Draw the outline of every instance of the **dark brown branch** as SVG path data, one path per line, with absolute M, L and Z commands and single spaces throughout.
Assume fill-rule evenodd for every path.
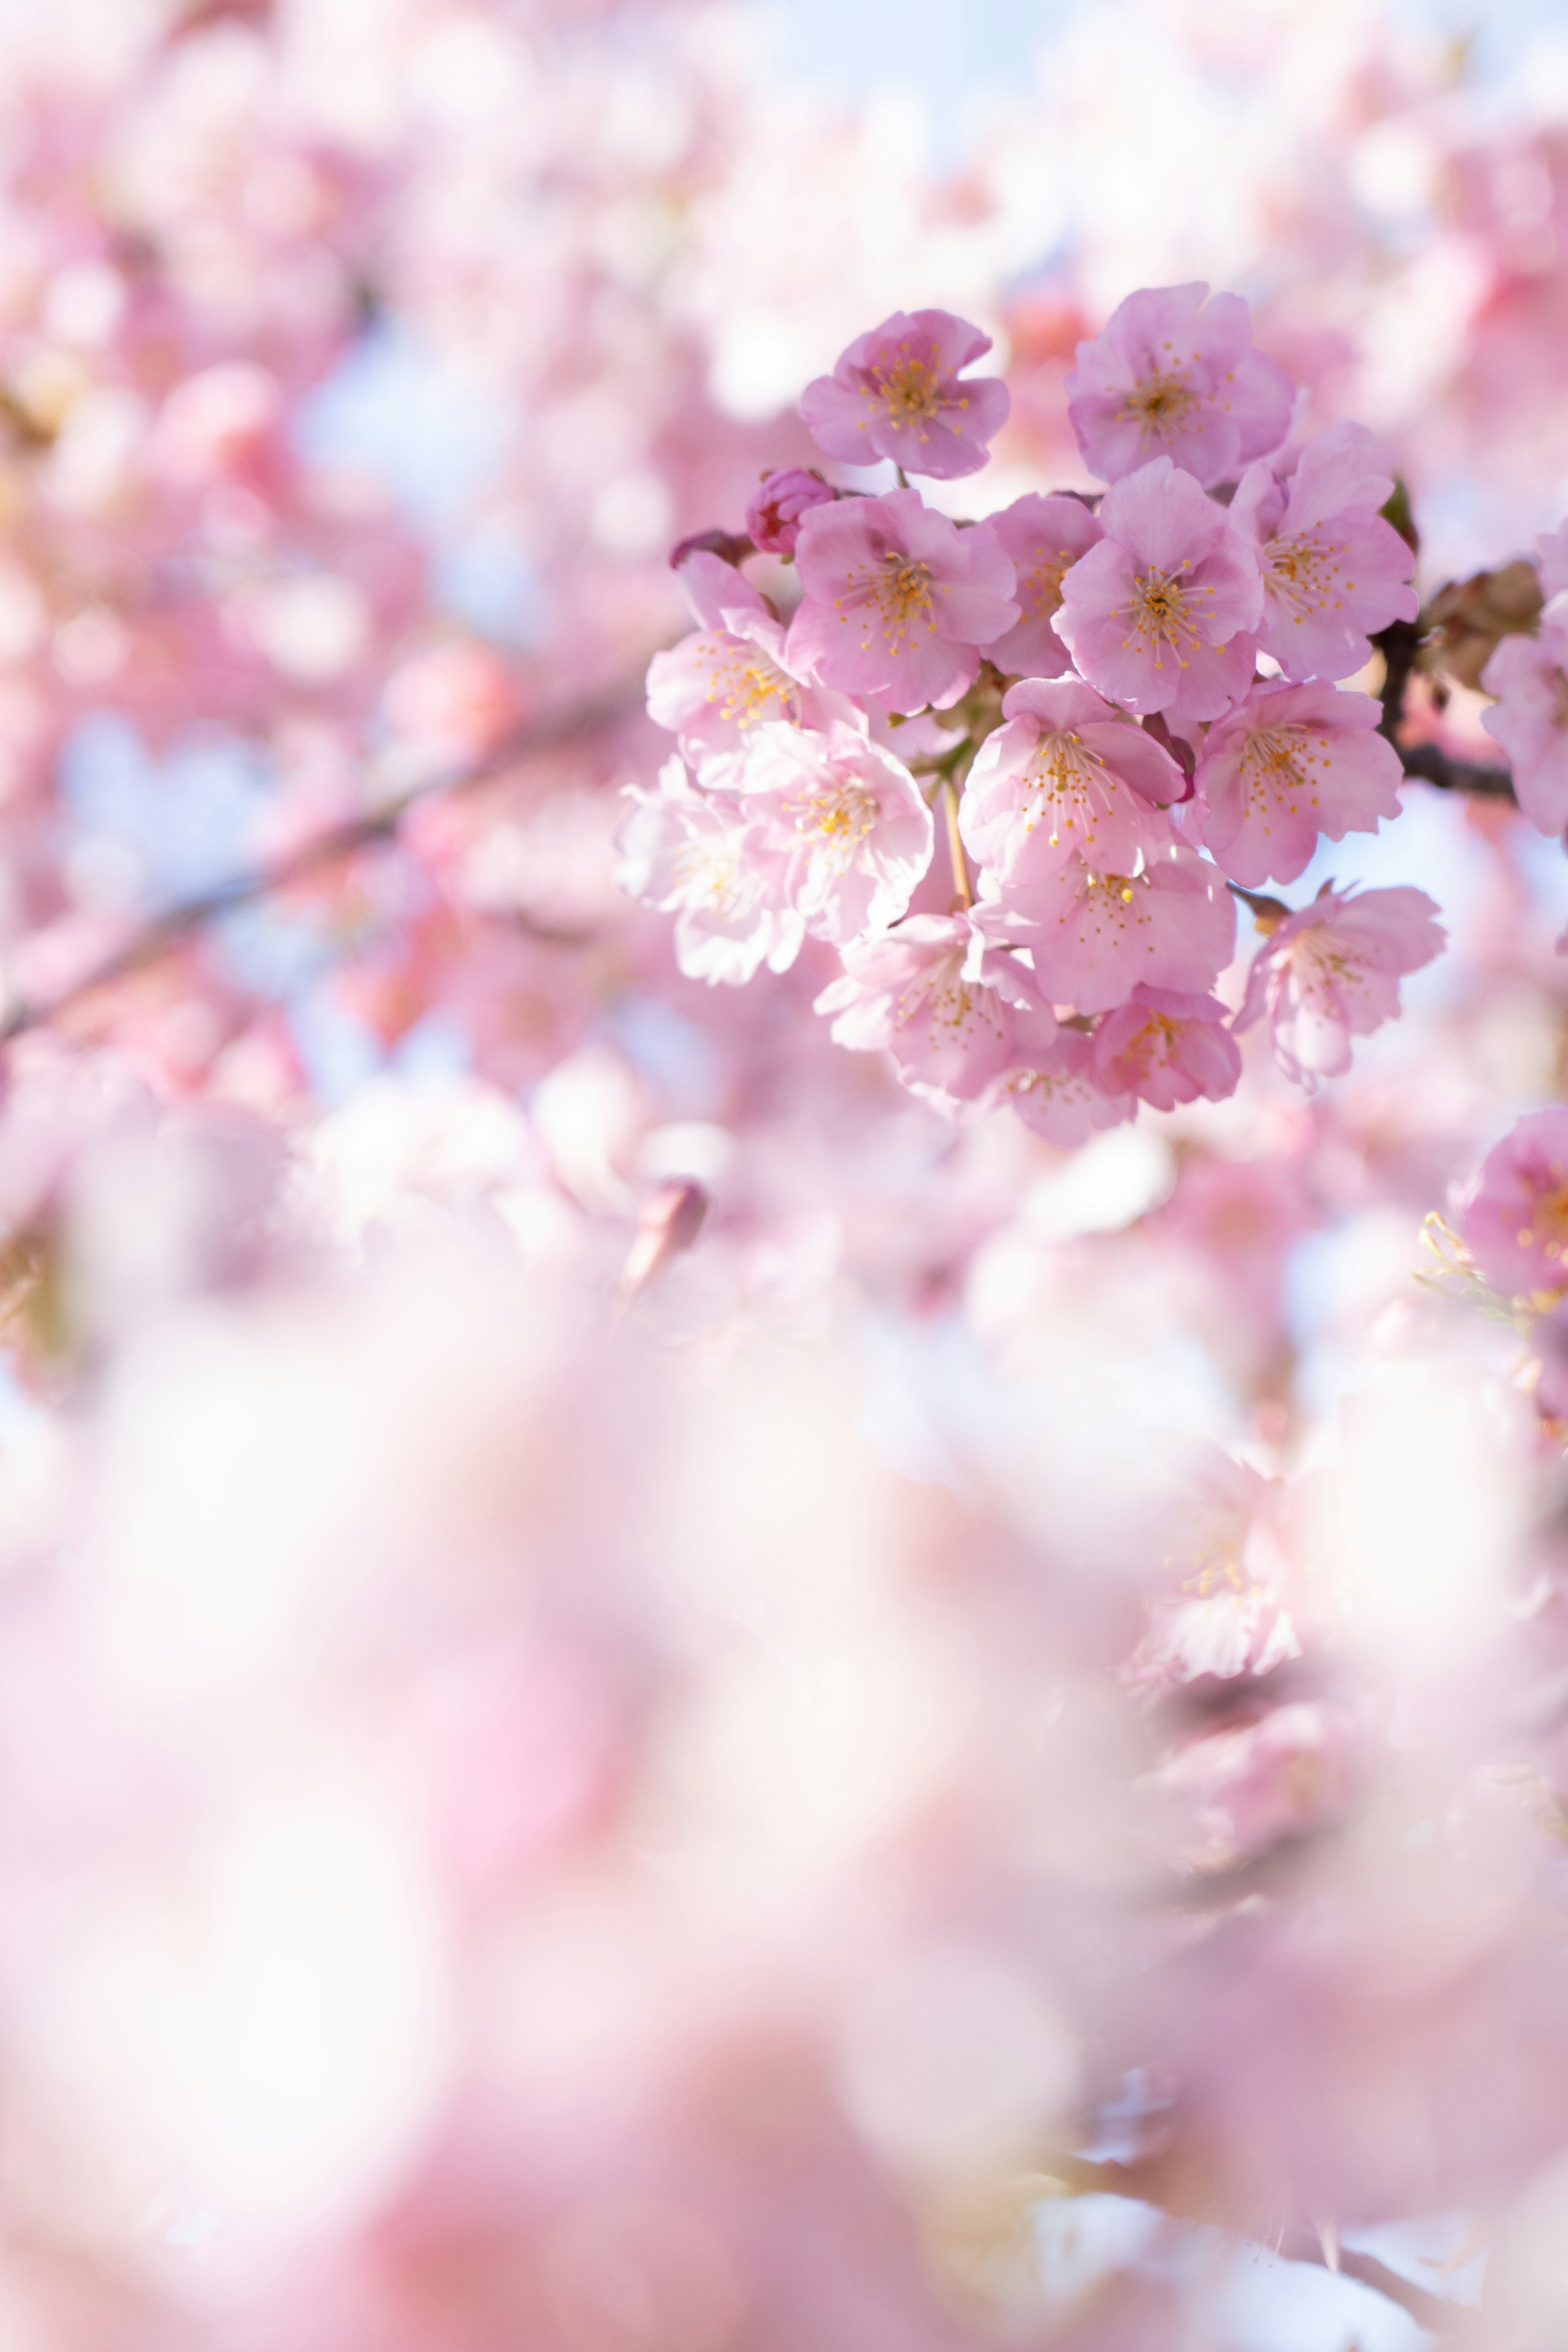
M 1510 772 L 1506 768 L 1456 760 L 1431 742 L 1405 746 L 1399 740 L 1398 730 L 1403 720 L 1405 699 L 1425 635 L 1420 624 L 1395 620 L 1371 640 L 1383 654 L 1386 671 L 1380 697 L 1382 711 L 1379 731 L 1394 746 L 1406 776 L 1442 789 L 1513 802 L 1516 798 Z
M 638 678 L 517 727 L 479 762 L 426 779 L 380 808 L 329 829 L 273 866 L 244 871 L 165 910 L 85 974 L 47 999 L 21 1001 L 0 1021 L 0 1045 L 54 1020 L 86 998 L 161 960 L 207 924 L 241 907 L 289 887 L 367 847 L 394 839 L 405 814 L 426 800 L 468 791 L 494 780 L 519 762 L 604 731 L 639 708 L 644 689 Z

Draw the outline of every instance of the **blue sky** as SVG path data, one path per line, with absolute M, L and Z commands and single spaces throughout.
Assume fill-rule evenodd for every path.
M 954 145 L 965 101 L 986 84 L 1013 84 L 1028 78 L 1037 48 L 1074 16 L 1091 12 L 1100 0 L 770 0 L 770 12 L 779 24 L 783 62 L 790 70 L 854 100 L 889 81 L 916 89 L 927 104 L 939 149 Z M 1520 67 L 1537 35 L 1568 30 L 1568 6 L 1561 0 L 1367 0 L 1368 16 L 1390 15 L 1455 36 L 1469 36 L 1478 72 L 1486 80 L 1502 81 Z

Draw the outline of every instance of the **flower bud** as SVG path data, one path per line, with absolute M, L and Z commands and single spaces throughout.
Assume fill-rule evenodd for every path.
M 671 1178 L 660 1185 L 644 1203 L 639 1214 L 637 1232 L 628 1254 L 620 1284 L 621 1296 L 627 1301 L 638 1296 L 669 1260 L 694 1246 L 710 1206 L 706 1189 L 693 1179 Z
M 795 547 L 801 518 L 813 508 L 834 499 L 837 494 L 816 472 L 796 467 L 767 472 L 747 511 L 746 528 L 758 550 L 791 558 Z

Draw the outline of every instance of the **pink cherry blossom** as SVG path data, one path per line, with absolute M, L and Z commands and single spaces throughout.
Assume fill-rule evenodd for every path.
M 1375 889 L 1354 894 L 1326 884 L 1311 905 L 1282 919 L 1251 965 L 1244 1002 L 1233 1025 L 1241 1033 L 1268 1013 L 1277 1062 L 1287 1076 L 1311 1092 L 1321 1077 L 1339 1075 L 1350 1066 L 1352 1036 L 1369 1034 L 1400 1013 L 1398 978 L 1424 966 L 1443 950 L 1446 935 L 1435 919 L 1439 909 L 1425 893 L 1410 887 Z
M 1008 417 L 1009 394 L 999 379 L 961 377 L 960 371 L 992 349 L 990 337 L 944 310 L 896 313 L 847 347 L 830 375 L 814 380 L 802 397 L 801 413 L 818 446 L 829 456 L 854 465 L 889 459 L 911 473 L 950 479 L 974 472 L 986 462 L 989 442 Z
M 1289 425 L 1293 390 L 1280 368 L 1253 347 L 1249 308 L 1239 296 L 1221 293 L 1205 300 L 1207 287 L 1198 283 L 1138 291 L 1122 301 L 1097 339 L 1079 345 L 1076 369 L 1067 379 L 1069 420 L 1088 466 L 1102 479 L 1115 482 L 1160 455 L 1165 455 L 1206 487 L 1278 446 Z
M 1094 1066 L 1093 1039 L 1082 1030 L 1063 1026 L 1048 1047 L 1032 1050 L 1028 1066 L 1010 1071 L 994 1087 L 992 1098 L 998 1105 L 1010 1105 L 1027 1127 L 1046 1140 L 1061 1148 L 1075 1148 L 1086 1142 L 1093 1133 L 1124 1123 L 1137 1108 L 1134 1097 L 1124 1092 L 1108 1093 L 1100 1083 Z
M 679 758 L 672 757 L 661 770 L 657 790 L 628 785 L 625 796 L 633 803 L 616 836 L 621 857 L 615 879 L 626 895 L 677 916 L 674 942 L 679 969 L 689 978 L 732 985 L 749 981 L 764 962 L 776 972 L 793 964 L 804 938 L 804 919 L 785 900 L 785 856 L 731 796 L 696 789 Z
M 871 929 L 884 929 L 906 914 L 912 893 L 931 864 L 933 838 L 932 818 L 913 778 L 899 760 L 852 726 L 838 721 L 822 735 L 775 724 L 758 730 L 736 782 L 741 810 L 747 819 L 761 822 L 785 856 L 784 892 L 812 934 L 838 942 L 851 941 Z
M 653 656 L 647 674 L 647 708 L 655 721 L 678 735 L 683 751 L 696 765 L 731 758 L 742 748 L 751 730 L 767 722 L 824 723 L 837 701 L 793 674 L 786 665 L 784 627 L 759 593 L 739 572 L 708 551 L 689 553 L 680 566 L 679 577 L 702 628 L 672 648 Z
M 1061 583 L 1066 571 L 1103 535 L 1096 515 L 1083 500 L 1068 495 L 1030 493 L 988 519 L 1016 568 L 1020 620 L 988 647 L 989 656 L 1004 673 L 1026 677 L 1056 677 L 1070 667 L 1070 656 L 1052 625 L 1061 602 Z
M 1139 984 L 1126 1003 L 1109 1013 L 1098 1026 L 1093 1042 L 1094 1079 L 1109 1094 L 1130 1094 L 1163 1111 L 1201 1097 L 1217 1101 L 1234 1092 L 1241 1069 L 1240 1051 L 1229 1033 L 1227 1010 L 1214 998 Z
M 1245 474 L 1230 509 L 1234 527 L 1255 537 L 1259 545 L 1265 601 L 1258 638 L 1289 679 L 1346 677 L 1360 669 L 1370 656 L 1369 636 L 1394 620 L 1415 620 L 1419 602 L 1411 582 L 1415 555 L 1406 541 L 1378 510 L 1393 492 L 1394 483 L 1378 460 L 1373 436 L 1362 426 L 1344 425 L 1329 428 L 1304 444 L 1289 471 L 1278 477 L 1268 463 L 1256 464 Z
M 950 707 L 974 679 L 984 648 L 1016 622 L 1019 609 L 1013 599 L 1014 568 L 992 529 L 982 523 L 962 530 L 924 506 L 917 491 L 904 488 L 874 499 L 847 499 L 810 510 L 803 520 L 795 556 L 805 596 L 791 625 L 784 653 L 790 667 L 900 714 Z
M 1026 1064 L 1056 1037 L 1056 1022 L 1026 962 L 1004 943 L 1005 933 L 991 909 L 978 908 L 946 916 L 913 916 L 886 936 L 850 946 L 844 950 L 845 973 L 816 998 L 816 1011 L 833 1016 L 832 1038 L 853 1051 L 889 1051 L 911 1089 L 944 1106 L 974 1101 L 1007 1069 Z
M 1560 593 L 1542 613 L 1539 635 L 1509 635 L 1501 638 L 1482 673 L 1483 688 L 1500 698 L 1483 716 L 1480 723 L 1503 749 L 1511 767 L 1516 797 L 1525 816 L 1543 834 L 1561 834 L 1568 824 L 1568 593 Z
M 1235 908 L 1214 867 L 1187 847 L 1172 843 L 1133 873 L 1092 866 L 1078 853 L 1046 877 L 996 888 L 996 900 L 1019 925 L 1044 992 L 1054 1004 L 1071 1004 L 1080 1014 L 1105 1011 L 1125 1001 L 1138 983 L 1204 995 L 1229 960 L 1235 937 Z
M 1150 737 L 1077 678 L 1052 682 L 1024 680 L 1009 689 L 1003 702 L 1005 724 L 986 738 L 970 771 L 959 813 L 963 845 L 981 866 L 1006 877 L 1049 869 L 1079 852 L 1090 864 L 1133 871 L 1142 854 L 1154 855 L 1173 837 L 1162 808 L 1181 799 L 1184 781 L 1173 759 Z
M 746 509 L 746 531 L 760 551 L 793 558 L 802 517 L 814 507 L 833 501 L 837 492 L 816 473 L 799 467 L 770 470 Z
M 1256 554 L 1192 478 L 1163 456 L 1115 483 L 1103 499 L 1099 517 L 1104 537 L 1065 574 L 1056 626 L 1084 676 L 1108 698 L 1136 712 L 1165 712 L 1178 719 L 1214 719 L 1244 694 L 1255 672 L 1253 631 L 1261 615 L 1263 593 Z
M 1553 1108 L 1522 1117 L 1487 1155 L 1459 1202 L 1458 1227 L 1462 1239 L 1489 1285 L 1509 1296 L 1559 1289 L 1568 1284 L 1568 1109 Z
M 1300 685 L 1271 679 L 1256 685 L 1244 702 L 1209 730 L 1197 761 L 1194 778 L 1198 835 L 1230 877 L 1245 885 L 1294 879 L 1311 860 L 1320 835 L 1336 842 L 1352 831 L 1375 831 L 1380 819 L 1398 815 L 1402 767 L 1395 749 L 1378 731 L 1381 711 L 1373 698 L 1319 680 Z

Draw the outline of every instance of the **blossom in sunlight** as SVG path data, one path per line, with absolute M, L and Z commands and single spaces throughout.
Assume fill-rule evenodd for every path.
M 923 504 L 917 490 L 902 488 L 878 499 L 847 499 L 811 510 L 803 520 L 795 556 L 805 597 L 790 625 L 785 657 L 826 685 L 873 700 L 879 708 L 903 714 L 951 706 L 974 679 L 983 648 L 1017 620 L 1014 567 L 992 529 L 982 523 L 962 530 Z
M 1100 478 L 1114 482 L 1163 455 L 1206 487 L 1277 446 L 1289 425 L 1293 391 L 1282 370 L 1253 346 L 1249 309 L 1241 298 L 1193 284 L 1138 291 L 1122 301 L 1098 337 L 1079 346 L 1076 370 L 1067 378 L 1068 415 L 1087 464 Z
M 1059 1147 L 1071 1148 L 1086 1143 L 1094 1133 L 1120 1125 L 1132 1115 L 1136 1099 L 1126 1092 L 1108 1092 L 1099 1080 L 1093 1038 L 1082 1029 L 1063 1026 L 1047 1047 L 1033 1050 L 1027 1066 L 1008 1073 L 995 1088 L 993 1100 L 1013 1108 L 1026 1126 L 1046 1140 Z
M 697 551 L 687 557 L 680 567 L 680 579 L 701 627 L 677 646 L 654 656 L 647 671 L 647 704 L 651 718 L 679 736 L 682 750 L 695 763 L 736 753 L 752 729 L 771 721 L 818 724 L 833 707 L 828 698 L 786 667 L 784 627 L 749 581 L 710 551 Z
M 1233 1092 L 1240 1074 L 1240 1053 L 1229 1031 L 1227 1011 L 1215 999 L 1140 984 L 1124 1003 L 1109 1013 L 1095 1031 L 1093 1053 L 1094 1078 L 1108 1095 L 1131 1095 L 1163 1111 L 1199 1097 L 1220 1099 Z
M 1194 782 L 1198 835 L 1230 877 L 1245 885 L 1290 881 L 1310 864 L 1320 837 L 1337 841 L 1352 831 L 1375 831 L 1381 819 L 1397 816 L 1402 770 L 1396 750 L 1378 730 L 1381 712 L 1373 698 L 1319 681 L 1299 685 L 1269 679 L 1257 684 L 1240 705 L 1209 730 L 1196 764 Z
M 819 475 L 799 467 L 768 471 L 746 509 L 745 530 L 759 550 L 786 557 L 793 556 L 803 516 L 816 506 L 832 502 L 836 494 Z
M 1194 480 L 1163 456 L 1118 480 L 1102 499 L 1099 518 L 1104 536 L 1065 574 L 1056 626 L 1086 678 L 1110 698 L 1136 712 L 1168 712 L 1173 718 L 1207 719 L 1218 717 L 1247 690 L 1256 667 L 1253 632 L 1262 614 L 1263 591 L 1256 555 Z
M 1029 967 L 1005 942 L 1005 933 L 994 916 L 980 908 L 948 916 L 914 915 L 886 936 L 848 947 L 844 952 L 844 974 L 816 998 L 817 1013 L 831 1016 L 834 1041 L 857 1051 L 890 1052 L 906 1084 L 941 1103 L 973 1102 L 1004 1072 L 1053 1042 L 1056 1022 Z
M 991 339 L 968 323 L 942 310 L 895 314 L 849 345 L 830 374 L 815 380 L 802 395 L 801 413 L 817 444 L 829 457 L 860 466 L 889 458 L 911 473 L 947 479 L 971 474 L 986 463 L 988 444 L 1008 417 L 1009 394 L 999 379 L 964 376 L 959 373 L 991 349 Z
M 1183 797 L 1184 779 L 1173 759 L 1153 740 L 1079 680 L 1023 681 L 1009 689 L 1002 705 L 1004 722 L 983 744 L 968 777 L 959 821 L 965 845 L 981 865 L 1006 877 L 1051 869 L 1079 851 L 1089 864 L 1132 871 L 1142 855 L 1155 856 L 1172 838 L 1170 823 L 1162 811 Z
M 1506 1295 L 1560 1289 L 1568 1285 L 1568 1109 L 1550 1108 L 1522 1117 L 1488 1154 L 1460 1201 L 1458 1231 L 1487 1281 Z
M 784 892 L 813 934 L 842 943 L 892 924 L 906 913 L 913 892 L 931 862 L 933 834 L 931 816 L 912 777 L 897 757 L 841 721 L 822 734 L 772 724 L 758 730 L 737 780 L 739 806 L 746 819 L 763 825 L 784 859 Z
M 1372 652 L 1368 638 L 1394 620 L 1413 621 L 1420 604 L 1411 581 L 1415 551 L 1379 510 L 1393 492 L 1393 481 L 1378 461 L 1373 437 L 1363 427 L 1342 424 L 1311 437 L 1279 475 L 1263 462 L 1249 467 L 1229 509 L 1234 526 L 1257 537 L 1265 595 L 1258 641 L 1289 679 L 1347 677 L 1365 665 Z
M 1399 978 L 1423 967 L 1442 950 L 1447 936 L 1435 919 L 1439 910 L 1426 894 L 1410 887 L 1355 891 L 1326 884 L 1310 906 L 1279 920 L 1249 970 L 1246 995 L 1234 1024 L 1239 1033 L 1268 1018 L 1276 1059 L 1287 1076 L 1311 1092 L 1322 1077 L 1339 1075 L 1350 1066 L 1352 1037 L 1370 1034 L 1400 1013 Z
M 1499 698 L 1495 706 L 1482 714 L 1481 724 L 1508 754 L 1519 804 L 1532 824 L 1546 835 L 1561 834 L 1568 824 L 1568 593 L 1558 593 L 1542 613 L 1539 635 L 1509 635 L 1495 647 L 1481 677 L 1486 691 Z
M 1076 852 L 1049 873 L 1024 883 L 996 885 L 997 902 L 1021 926 L 1017 934 L 1027 945 L 1043 989 L 1053 1003 L 1072 1005 L 1080 1013 L 1093 1013 L 1121 1003 L 1138 984 L 1205 995 L 1230 958 L 1236 929 L 1235 909 L 1213 866 L 1173 841 L 1134 872 L 1109 870 Z
M 764 962 L 773 971 L 784 971 L 795 960 L 804 936 L 803 918 L 785 899 L 785 855 L 744 806 L 731 795 L 704 792 L 694 785 L 679 757 L 665 762 L 656 789 L 626 787 L 631 805 L 617 832 L 618 884 L 629 896 L 676 915 L 675 945 L 681 971 L 710 983 L 744 983 Z
M 1070 656 L 1052 624 L 1061 604 L 1061 584 L 1066 572 L 1102 536 L 1099 520 L 1085 500 L 1062 494 L 1029 493 L 989 518 L 990 524 L 1015 565 L 1020 619 L 988 646 L 989 656 L 1004 673 L 1028 677 L 1055 677 L 1070 667 Z

